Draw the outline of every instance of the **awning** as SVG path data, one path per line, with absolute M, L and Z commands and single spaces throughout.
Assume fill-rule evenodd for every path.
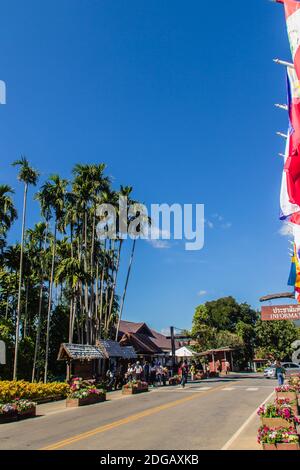
M 190 357 L 199 356 L 199 353 L 196 352 L 192 350 L 192 349 L 185 346 L 184 346 L 175 351 L 175 356 L 178 357 Z
M 91 345 L 87 345 L 66 343 L 62 343 L 59 352 L 58 356 L 58 360 L 64 360 L 68 359 L 77 360 L 84 360 L 103 359 L 104 355 L 98 347 Z

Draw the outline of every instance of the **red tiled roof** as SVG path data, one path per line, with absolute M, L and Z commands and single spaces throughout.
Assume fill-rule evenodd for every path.
M 121 337 L 125 335 L 129 338 L 129 336 L 133 338 L 133 335 L 137 341 L 140 341 L 144 344 L 145 348 L 147 344 L 150 345 L 150 349 L 153 351 L 155 350 L 156 353 L 161 353 L 164 351 L 171 351 L 171 340 L 166 338 L 164 335 L 150 328 L 146 323 L 142 322 L 137 323 L 133 322 L 120 320 L 120 325 L 119 332 Z M 178 341 L 177 340 L 175 344 L 177 348 L 179 345 Z
M 137 353 L 146 354 L 162 354 L 163 351 L 146 335 L 138 333 L 128 333 L 123 336 L 123 337 L 120 342 L 120 343 L 125 345 L 129 344 L 133 346 Z

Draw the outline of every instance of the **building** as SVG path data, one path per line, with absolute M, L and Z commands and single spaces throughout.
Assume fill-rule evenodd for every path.
M 142 322 L 136 323 L 137 322 L 123 321 L 121 319 L 119 330 L 118 341 L 123 346 L 132 346 L 141 360 L 148 360 L 146 361 L 158 360 L 165 364 L 170 361 L 170 352 L 172 351 L 171 340 L 157 331 L 150 328 L 146 323 Z

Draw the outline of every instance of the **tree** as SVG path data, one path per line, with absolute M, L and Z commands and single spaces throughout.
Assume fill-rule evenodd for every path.
M 299 332 L 294 323 L 289 321 L 264 321 L 258 320 L 255 327 L 257 348 L 260 348 L 260 352 L 265 351 L 266 355 L 274 360 L 290 360 L 293 350 L 291 345 L 298 337 Z
M 13 163 L 13 166 L 19 166 L 20 168 L 18 176 L 18 180 L 24 183 L 23 208 L 22 222 L 21 243 L 20 263 L 19 274 L 19 278 L 18 299 L 16 315 L 16 323 L 15 346 L 14 366 L 13 371 L 13 379 L 16 380 L 17 378 L 18 345 L 19 340 L 21 309 L 21 297 L 22 285 L 23 277 L 22 279 L 23 263 L 24 238 L 26 218 L 27 198 L 28 189 L 29 185 L 36 186 L 38 178 L 38 172 L 31 167 L 26 157 L 21 157 L 21 159 L 17 160 Z
M 37 197 L 40 202 L 43 216 L 48 220 L 53 213 L 54 217 L 54 232 L 52 246 L 52 255 L 51 270 L 49 284 L 49 293 L 48 302 L 47 321 L 46 344 L 45 366 L 44 375 L 44 381 L 46 384 L 47 380 L 49 348 L 50 322 L 52 303 L 52 297 L 54 277 L 57 229 L 58 231 L 60 229 L 63 222 L 65 203 L 66 190 L 68 182 L 66 179 L 62 179 L 59 175 L 56 174 L 51 176 L 47 182 L 42 186 L 41 190 L 37 195 Z
M 6 235 L 11 226 L 17 217 L 17 212 L 14 205 L 11 195 L 15 193 L 10 186 L 6 185 L 0 185 L 0 252 L 2 252 L 5 245 Z

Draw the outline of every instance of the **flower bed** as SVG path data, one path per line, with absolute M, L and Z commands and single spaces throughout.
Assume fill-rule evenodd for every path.
M 263 425 L 269 428 L 291 428 L 295 429 L 296 425 L 300 423 L 300 417 L 296 416 L 292 407 L 289 401 L 285 400 L 279 400 L 277 399 L 274 403 L 270 403 L 266 405 L 262 405 L 257 412 L 261 419 L 262 425 Z
M 9 403 L 0 404 L 0 423 L 10 422 L 13 421 L 30 418 L 36 416 L 36 403 L 25 399 L 16 399 Z
M 9 403 L 17 397 L 27 399 L 29 400 L 46 401 L 49 399 L 54 399 L 65 398 L 69 391 L 69 385 L 65 383 L 56 382 L 50 383 L 45 384 L 40 382 L 38 383 L 32 383 L 24 381 L 0 381 L 0 403 Z
M 292 385 L 291 385 L 287 384 L 289 385 L 284 385 L 276 387 L 275 389 L 276 395 L 278 399 L 285 399 L 287 398 L 291 400 L 297 400 L 297 398 L 298 388 Z
M 262 426 L 258 432 L 258 441 L 262 446 L 264 450 L 300 450 L 299 441 L 299 437 L 295 431 L 294 427 L 288 428 L 277 428 L 279 429 L 270 428 L 266 426 Z
M 123 386 L 122 390 L 122 394 L 127 395 L 135 394 L 140 393 L 147 392 L 148 390 L 148 384 L 147 382 L 139 381 L 131 381 L 129 382 Z
M 102 389 L 98 388 L 90 381 L 85 381 L 80 378 L 74 378 L 70 386 L 70 391 L 67 398 L 66 403 L 66 407 L 73 407 L 84 406 L 98 403 L 102 402 L 106 400 L 106 392 Z

